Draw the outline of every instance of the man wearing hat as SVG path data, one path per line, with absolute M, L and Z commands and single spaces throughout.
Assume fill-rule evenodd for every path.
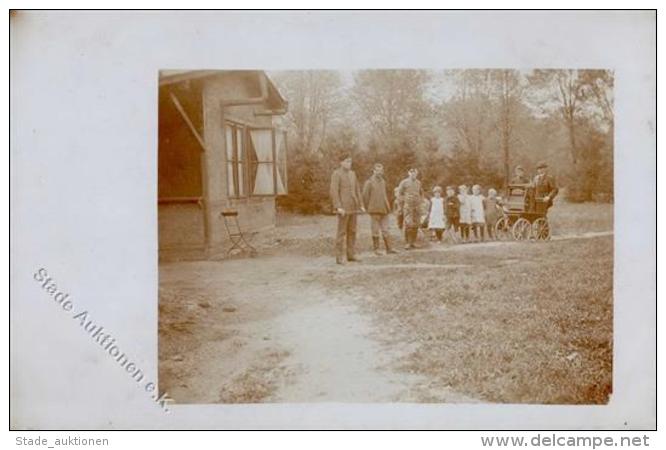
M 552 206 L 554 198 L 558 193 L 558 188 L 554 177 L 548 174 L 548 167 L 547 163 L 542 161 L 537 166 L 537 175 L 534 177 L 533 186 L 535 198 L 544 202 L 548 208 Z
M 402 207 L 404 219 L 404 228 L 406 244 L 405 249 L 409 250 L 414 248 L 418 233 L 418 229 L 421 224 L 421 214 L 423 193 L 421 183 L 417 178 L 418 174 L 418 170 L 413 168 L 408 171 L 408 177 L 400 182 L 398 189 L 398 194 L 402 199 L 403 207 Z
M 331 179 L 330 192 L 330 196 L 338 219 L 337 223 L 336 244 L 336 261 L 339 265 L 344 263 L 343 257 L 345 252 L 345 240 L 346 242 L 346 256 L 348 261 L 355 262 L 360 261 L 355 256 L 356 222 L 356 214 L 364 211 L 362 198 L 358 181 L 353 170 L 351 170 L 352 164 L 352 160 L 351 155 L 345 153 L 340 161 L 340 166 L 333 173 Z
M 529 184 L 529 178 L 525 175 L 525 171 L 521 165 L 517 165 L 514 170 L 514 176 L 511 181 L 510 184 Z

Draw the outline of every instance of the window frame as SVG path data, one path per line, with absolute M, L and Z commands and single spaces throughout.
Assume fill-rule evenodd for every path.
M 251 145 L 255 145 L 252 142 L 251 132 L 255 130 L 271 130 L 271 161 L 255 161 L 250 164 L 249 155 L 247 151 L 248 165 L 248 184 L 250 181 L 250 174 L 253 169 L 261 164 L 272 164 L 272 180 L 273 188 L 272 193 L 266 194 L 254 194 L 254 186 L 248 186 L 250 192 L 248 195 L 252 197 L 275 197 L 288 195 L 287 174 L 287 134 L 285 130 L 275 127 L 265 127 L 247 126 L 248 139 L 250 140 Z M 285 193 L 278 193 L 278 187 L 277 183 L 278 177 L 278 166 L 279 162 L 277 159 L 277 133 L 282 133 L 283 136 L 285 175 L 282 181 Z M 254 179 L 256 182 L 256 173 Z
M 287 175 L 288 158 L 287 149 L 287 131 L 277 127 L 255 126 L 225 117 L 224 121 L 225 157 L 225 173 L 227 197 L 231 199 L 246 199 L 252 197 L 275 197 L 289 195 Z M 255 130 L 271 131 L 271 161 L 252 161 L 250 157 L 250 145 L 253 146 L 252 151 L 256 152 L 251 133 Z M 273 187 L 271 193 L 259 194 L 254 193 L 257 172 L 260 164 L 271 164 L 272 182 Z M 284 192 L 278 194 L 278 175 L 280 162 L 277 157 L 277 133 L 281 133 L 283 141 L 284 175 L 280 174 Z M 232 147 L 231 152 L 227 148 L 227 128 L 231 129 L 231 139 Z M 239 131 L 243 139 L 239 146 L 238 141 Z M 229 170 L 230 164 L 232 168 L 231 172 L 232 180 L 229 180 Z M 233 183 L 234 193 L 230 190 L 230 183 Z M 231 159 L 228 158 L 231 153 Z
M 252 181 L 256 182 L 256 175 L 259 165 L 264 164 L 273 164 L 273 192 L 265 194 L 254 194 L 254 186 L 249 186 L 251 191 L 250 196 L 260 198 L 271 197 L 275 197 L 275 187 L 276 183 L 275 178 L 275 154 L 274 127 L 264 127 L 248 126 L 248 135 L 252 146 L 254 147 L 252 140 L 251 132 L 257 130 L 271 130 L 271 161 L 254 161 L 248 164 L 248 173 L 250 173 L 256 166 L 257 170 Z M 248 153 L 248 163 L 249 161 L 249 151 Z M 250 180 L 248 176 L 248 185 Z
M 277 193 L 277 184 L 276 186 L 276 196 L 285 196 L 289 194 L 288 179 L 288 152 L 287 131 L 284 129 L 274 128 L 274 139 L 278 132 L 282 134 L 283 146 L 284 168 L 284 177 L 282 178 L 282 182 L 284 190 L 284 193 Z M 276 171 L 279 163 L 277 159 L 277 146 L 274 150 L 275 156 L 275 161 Z M 277 183 L 277 177 L 275 182 Z

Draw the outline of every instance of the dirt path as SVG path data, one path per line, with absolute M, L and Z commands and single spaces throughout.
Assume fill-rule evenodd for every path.
M 292 350 L 285 363 L 301 368 L 291 382 L 282 386 L 271 399 L 275 401 L 290 402 L 329 401 L 336 402 L 367 402 L 398 401 L 406 388 L 405 379 L 400 379 L 387 368 L 395 354 L 380 348 L 368 335 L 372 329 L 370 323 L 351 306 L 336 303 L 340 299 L 328 299 L 335 304 L 317 304 L 280 316 L 276 321 L 276 329 L 281 343 Z
M 331 295 L 313 280 L 339 268 L 328 258 L 313 258 L 271 257 L 220 262 L 176 263 L 161 266 L 161 291 L 180 288 L 185 279 L 196 280 L 189 288 L 203 292 L 208 305 L 192 327 L 191 334 L 198 344 L 188 351 L 161 353 L 160 376 L 166 390 L 178 403 L 313 402 L 380 402 L 415 401 L 413 387 L 422 381 L 418 376 L 395 372 L 392 368 L 396 360 L 410 350 L 406 347 L 383 345 L 370 336 L 377 332 L 369 318 L 360 313 L 356 306 L 359 300 L 343 293 Z M 443 392 L 438 395 L 450 401 L 472 401 L 454 393 Z M 171 301 L 188 302 L 187 294 L 180 294 Z M 350 265 L 342 270 L 355 270 Z
M 426 249 L 432 251 L 460 250 L 465 249 L 470 249 L 482 247 L 496 247 L 506 245 L 522 245 L 526 243 L 543 243 L 543 241 L 535 242 L 531 241 L 525 242 L 508 240 L 506 241 L 487 241 L 474 243 L 473 245 L 461 245 L 461 244 L 437 246 L 432 246 Z M 599 232 L 590 232 L 579 234 L 574 234 L 558 235 L 552 236 L 551 241 L 559 241 L 577 239 L 586 239 L 613 235 L 613 231 L 603 231 Z

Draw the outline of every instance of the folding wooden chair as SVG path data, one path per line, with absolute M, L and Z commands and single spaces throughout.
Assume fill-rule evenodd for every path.
M 238 218 L 238 211 L 232 210 L 222 211 L 220 215 L 223 217 L 226 230 L 230 239 L 231 245 L 227 252 L 229 255 L 233 250 L 248 251 L 251 256 L 255 256 L 257 252 L 255 248 L 247 242 L 239 223 Z

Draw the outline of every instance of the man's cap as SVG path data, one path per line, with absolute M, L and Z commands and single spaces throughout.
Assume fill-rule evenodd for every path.
M 524 169 L 521 165 L 517 165 L 514 170 L 524 170 Z
M 546 168 L 548 167 L 548 165 L 545 161 L 540 161 L 536 167 L 537 169 Z

